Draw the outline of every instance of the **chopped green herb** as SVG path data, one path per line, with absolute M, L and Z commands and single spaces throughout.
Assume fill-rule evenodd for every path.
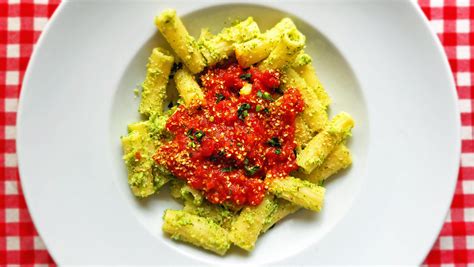
M 244 145 L 242 143 L 238 142 L 237 145 L 238 147 L 242 147 Z
M 275 154 L 280 155 L 281 153 L 281 149 L 277 148 L 275 151 Z
M 206 134 L 202 131 L 200 130 L 198 131 L 194 134 L 196 138 L 197 141 L 201 141 L 201 140 L 205 135 Z
M 256 112 L 257 112 L 261 111 L 263 108 L 264 107 L 258 104 L 256 106 L 256 110 L 255 108 Z
M 257 96 L 263 99 L 270 101 L 274 101 L 274 100 L 271 95 L 271 94 L 267 92 L 263 92 L 259 90 L 257 93 Z
M 270 146 L 274 147 L 281 148 L 281 144 L 279 138 L 277 137 L 273 137 L 267 141 L 267 144 Z
M 230 172 L 234 170 L 236 168 L 232 166 L 228 166 L 230 167 L 226 167 L 221 169 L 223 173 L 224 172 Z
M 226 98 L 225 97 L 223 94 L 219 93 L 218 93 L 214 96 L 216 96 L 216 103 L 218 103 Z
M 195 148 L 197 146 L 195 142 L 192 141 L 188 143 L 188 146 L 192 148 Z
M 248 111 L 251 107 L 250 104 L 246 103 L 243 103 L 243 104 L 239 106 L 238 111 L 237 109 L 238 117 L 239 119 L 244 120 L 248 115 Z
M 250 166 L 245 166 L 244 169 L 245 169 L 245 173 L 249 176 L 252 176 L 261 169 L 260 168 L 259 166 L 255 166 L 249 167 Z
M 270 112 L 271 111 L 267 108 L 264 108 L 263 111 L 264 113 L 269 114 Z
M 243 80 L 250 81 L 251 77 L 251 74 L 250 73 L 247 73 L 240 75 L 240 78 Z
M 270 101 L 274 101 L 274 100 L 271 95 L 270 93 L 266 92 L 264 92 L 263 95 L 263 99 Z
M 195 139 L 194 136 L 195 130 L 194 128 L 190 128 L 186 133 L 186 137 L 187 135 L 189 139 L 193 140 Z

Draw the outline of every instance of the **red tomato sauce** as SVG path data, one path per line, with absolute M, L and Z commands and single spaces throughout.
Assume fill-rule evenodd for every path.
M 279 90 L 280 82 L 280 74 L 276 71 L 260 71 L 256 68 L 244 69 L 234 63 L 209 69 L 200 76 L 205 98 L 188 107 L 180 105 L 175 113 L 167 120 L 166 129 L 174 135 L 174 139 L 160 147 L 154 158 L 157 163 L 165 166 L 174 176 L 187 182 L 192 188 L 202 191 L 204 195 L 211 203 L 220 204 L 225 202 L 240 205 L 258 205 L 263 199 L 265 192 L 265 178 L 286 177 L 292 171 L 297 169 L 295 150 L 296 144 L 294 139 L 295 129 L 295 116 L 304 109 L 304 103 L 298 90 L 294 88 L 287 89 L 284 93 Z M 239 94 L 240 89 L 247 84 L 251 84 L 252 89 L 249 94 Z

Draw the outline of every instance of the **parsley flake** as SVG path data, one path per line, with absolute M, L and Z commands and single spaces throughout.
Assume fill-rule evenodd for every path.
M 237 109 L 238 117 L 239 119 L 244 120 L 248 115 L 248 111 L 251 107 L 250 104 L 246 103 L 243 103 L 243 104 L 239 106 L 238 111 Z

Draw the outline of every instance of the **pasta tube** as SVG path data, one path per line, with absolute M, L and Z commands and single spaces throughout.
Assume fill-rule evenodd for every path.
M 331 103 L 331 99 L 328 94 L 325 90 L 317 76 L 314 68 L 311 64 L 307 64 L 294 69 L 301 75 L 301 76 L 305 81 L 308 86 L 312 89 L 313 89 L 322 105 L 325 107 L 329 106 Z
M 204 97 L 203 93 L 200 87 L 194 78 L 194 77 L 187 69 L 183 68 L 175 72 L 174 79 L 178 92 L 183 99 L 186 106 L 189 106 L 192 102 L 203 99 Z
M 348 114 L 344 112 L 341 112 L 332 119 L 322 132 L 318 133 L 306 146 L 297 157 L 297 163 L 305 173 L 309 174 L 316 168 L 320 166 L 335 147 L 343 141 L 350 134 L 354 124 L 352 117 Z
M 252 17 L 248 17 L 247 19 L 239 23 L 234 26 L 228 28 L 224 28 L 220 33 L 215 36 L 206 38 L 207 35 L 202 35 L 203 39 L 199 43 L 201 51 L 207 62 L 207 66 L 212 66 L 221 61 L 228 58 L 234 51 L 234 44 L 244 42 L 253 38 L 257 37 L 260 32 L 259 28 L 257 24 Z
M 196 41 L 187 31 L 180 18 L 176 14 L 176 10 L 168 9 L 162 12 L 159 16 L 155 17 L 155 23 L 162 34 L 178 56 L 192 73 L 199 73 L 205 68 L 205 61 L 199 49 Z
M 308 209 L 315 211 L 319 211 L 322 209 L 324 197 L 325 189 L 310 182 L 289 176 L 284 178 L 275 178 L 270 181 L 268 186 L 268 190 L 276 196 L 284 199 L 302 207 Z
M 167 50 L 159 48 L 154 48 L 149 58 L 147 66 L 147 72 L 145 80 L 142 84 L 143 89 L 141 97 L 141 102 L 139 108 L 140 113 L 147 116 L 156 114 L 159 115 L 163 114 L 163 105 L 166 98 L 166 89 L 171 69 L 173 65 L 174 59 Z
M 349 150 L 345 145 L 341 144 L 334 149 L 328 156 L 325 160 L 322 165 L 313 170 L 310 174 L 305 174 L 303 173 L 298 176 L 309 181 L 316 184 L 319 184 L 325 180 L 329 177 L 346 168 L 350 166 L 352 162 L 351 154 Z
M 300 51 L 293 62 L 292 61 L 291 67 L 296 68 L 298 68 L 309 64 L 312 62 L 312 58 L 307 54 L 304 51 Z
M 171 239 L 179 240 L 190 243 L 196 246 L 202 247 L 223 256 L 229 248 L 231 244 L 227 231 L 222 228 L 210 220 L 194 215 L 188 213 L 184 211 L 174 210 L 166 210 L 163 217 L 164 223 L 162 227 L 163 231 L 171 235 Z
M 234 221 L 232 224 L 230 232 L 230 238 L 234 244 L 248 251 L 253 250 L 256 241 L 263 228 L 266 219 L 273 211 L 276 207 L 275 203 L 271 200 L 274 198 L 270 196 L 266 196 L 262 202 L 257 206 L 249 206 L 244 208 L 240 214 Z
M 212 221 L 225 229 L 230 229 L 230 226 L 235 214 L 231 211 L 221 206 L 208 203 L 209 202 L 202 202 L 201 204 L 197 204 L 191 201 L 185 201 L 183 210 L 191 214 L 210 219 Z
M 295 122 L 295 140 L 297 144 L 297 151 L 301 151 L 311 139 L 313 137 L 311 129 L 310 129 L 301 116 L 297 116 Z
M 129 134 L 121 138 L 123 148 L 124 156 L 123 158 L 126 164 L 128 173 L 128 182 L 134 195 L 140 197 L 146 197 L 154 193 L 163 185 L 168 181 L 168 177 L 162 174 L 158 169 L 152 157 L 155 152 L 156 147 L 160 144 L 160 142 L 151 138 L 150 125 L 150 121 L 144 121 L 129 125 Z
M 278 198 L 274 201 L 276 202 L 276 207 L 274 211 L 266 218 L 263 229 L 262 228 L 262 233 L 265 233 L 267 231 L 275 224 L 285 217 L 301 209 L 301 206 L 295 204 L 284 199 Z
M 303 119 L 312 131 L 318 132 L 322 130 L 327 121 L 327 114 L 325 109 L 317 97 L 314 91 L 309 88 L 303 78 L 292 68 L 288 68 L 284 73 L 283 82 L 284 87 L 287 88 L 291 87 L 299 89 L 305 103 L 305 108 L 301 114 Z
M 285 32 L 296 28 L 292 20 L 288 18 L 284 18 L 272 28 L 267 31 L 256 38 L 250 40 L 246 42 L 240 44 L 236 44 L 235 51 L 236 57 L 240 65 L 244 67 L 248 67 L 267 58 L 278 43 Z
M 300 51 L 304 48 L 305 44 L 305 36 L 302 34 L 295 28 L 283 34 L 281 40 L 271 52 L 269 56 L 259 64 L 259 69 L 263 70 L 270 69 L 280 69 L 290 64 L 295 58 Z

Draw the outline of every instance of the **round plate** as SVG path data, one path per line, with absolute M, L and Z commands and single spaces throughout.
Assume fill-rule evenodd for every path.
M 213 264 L 217 265 L 278 263 L 283 264 L 420 264 L 436 238 L 451 200 L 458 170 L 460 150 L 459 118 L 454 84 L 449 67 L 441 46 L 416 4 L 408 1 L 341 1 L 301 2 L 287 1 L 233 4 L 190 1 L 131 2 L 67 1 L 61 5 L 40 39 L 25 76 L 18 115 L 18 154 L 23 188 L 32 217 L 52 256 L 60 264 Z M 185 244 L 172 241 L 161 232 L 163 209 L 180 207 L 165 190 L 146 200 L 136 200 L 128 189 L 126 170 L 121 159 L 120 135 L 126 135 L 126 125 L 139 119 L 137 111 L 139 99 L 134 97 L 133 90 L 144 78 L 146 60 L 153 47 L 166 45 L 153 23 L 153 16 L 165 8 L 175 8 L 192 35 L 197 36 L 201 27 L 208 27 L 215 33 L 235 20 L 253 16 L 264 31 L 286 16 L 291 17 L 307 38 L 306 51 L 315 59 L 314 64 L 323 84 L 333 99 L 330 114 L 346 111 L 352 114 L 357 124 L 349 144 L 354 158 L 353 166 L 328 182 L 324 211 L 318 214 L 302 211 L 288 217 L 267 233 L 261 236 L 254 251 L 249 254 L 233 247 L 227 256 L 220 257 Z

